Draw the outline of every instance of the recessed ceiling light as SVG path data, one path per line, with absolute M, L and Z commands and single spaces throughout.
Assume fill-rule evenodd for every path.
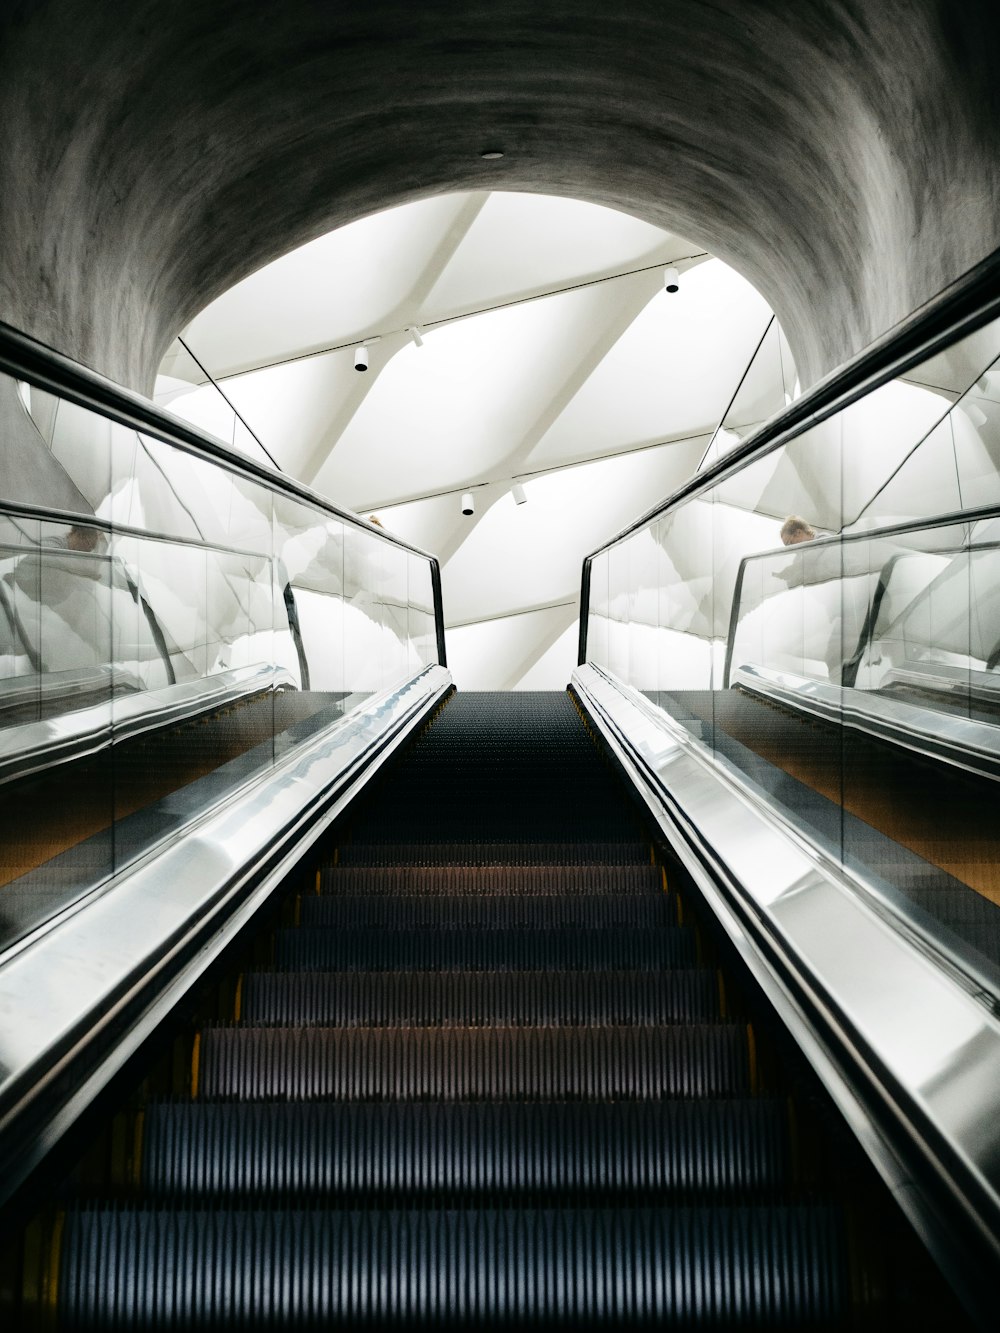
M 482 151 L 480 155 L 482 160 L 491 161 L 499 160 L 503 158 L 504 154 L 503 150 L 495 149 Z

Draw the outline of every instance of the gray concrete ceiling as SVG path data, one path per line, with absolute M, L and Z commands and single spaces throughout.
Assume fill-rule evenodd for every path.
M 161 356 L 175 334 L 216 295 L 276 256 L 347 221 L 394 203 L 454 190 L 503 189 L 555 193 L 608 204 L 687 237 L 737 268 L 764 294 L 789 336 L 804 383 L 821 375 L 946 285 L 999 244 L 1000 6 L 991 0 L 684 0 L 544 0 L 370 0 L 354 5 L 301 0 L 14 0 L 0 14 L 0 317 L 134 387 L 149 390 Z M 479 155 L 496 146 L 506 155 L 492 164 Z

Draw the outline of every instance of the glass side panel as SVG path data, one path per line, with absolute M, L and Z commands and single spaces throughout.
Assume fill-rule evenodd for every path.
M 180 340 L 175 340 L 164 357 L 154 390 L 154 401 L 185 421 L 257 462 L 268 464 L 271 460 L 261 443 L 249 429 L 224 392 L 211 378 Z
M 0 375 L 7 508 L 0 498 L 0 837 L 0 945 L 24 933 L 165 840 L 358 704 L 437 661 L 431 563 L 379 534 L 228 468 Z M 41 512 L 43 504 L 68 515 L 60 521 Z
M 776 319 L 771 316 L 759 344 L 728 406 L 700 465 L 701 471 L 723 457 L 758 431 L 762 425 L 799 396 L 800 390 L 793 357 L 786 338 Z
M 717 763 L 730 769 L 830 856 L 862 875 L 871 889 L 1000 994 L 1000 833 L 994 816 L 1000 758 L 1000 321 L 957 343 L 651 521 L 595 558 L 592 568 L 588 657 L 679 721 Z M 769 402 L 781 379 L 768 360 L 783 353 L 765 337 L 758 366 L 730 410 L 752 418 L 751 401 Z

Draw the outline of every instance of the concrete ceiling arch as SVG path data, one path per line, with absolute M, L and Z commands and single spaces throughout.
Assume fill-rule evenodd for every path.
M 168 7 L 145 0 L 27 0 L 5 6 L 0 22 L 0 236 L 0 317 L 134 387 L 147 391 L 169 340 L 215 295 L 292 247 L 368 212 L 445 191 L 501 188 L 568 195 L 621 209 L 697 241 L 751 279 L 779 315 L 806 384 L 851 354 L 994 249 L 1000 240 L 998 163 L 1000 12 L 991 0 L 879 0 L 711 0 L 547 0 L 543 6 L 524 0 L 371 0 L 354 6 L 305 0 L 177 0 Z M 500 162 L 481 159 L 491 147 L 505 151 Z

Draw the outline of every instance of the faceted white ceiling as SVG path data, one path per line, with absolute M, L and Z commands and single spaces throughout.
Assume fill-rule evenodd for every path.
M 564 687 L 575 660 L 575 610 L 582 557 L 619 527 L 664 497 L 694 471 L 772 315 L 761 296 L 739 275 L 691 243 L 616 211 L 565 198 L 478 192 L 432 198 L 365 218 L 300 247 L 237 285 L 196 316 L 181 337 L 281 467 L 349 509 L 378 514 L 385 527 L 440 556 L 447 624 L 455 628 L 459 688 Z M 156 395 L 175 412 L 227 439 L 226 406 L 177 342 L 164 360 Z M 664 292 L 663 268 L 675 263 L 682 274 L 677 294 Z M 370 369 L 363 375 L 354 370 L 354 346 L 368 344 Z M 477 514 L 464 519 L 459 502 L 462 490 L 474 490 Z M 529 502 L 518 507 L 509 496 L 513 480 L 523 480 Z

